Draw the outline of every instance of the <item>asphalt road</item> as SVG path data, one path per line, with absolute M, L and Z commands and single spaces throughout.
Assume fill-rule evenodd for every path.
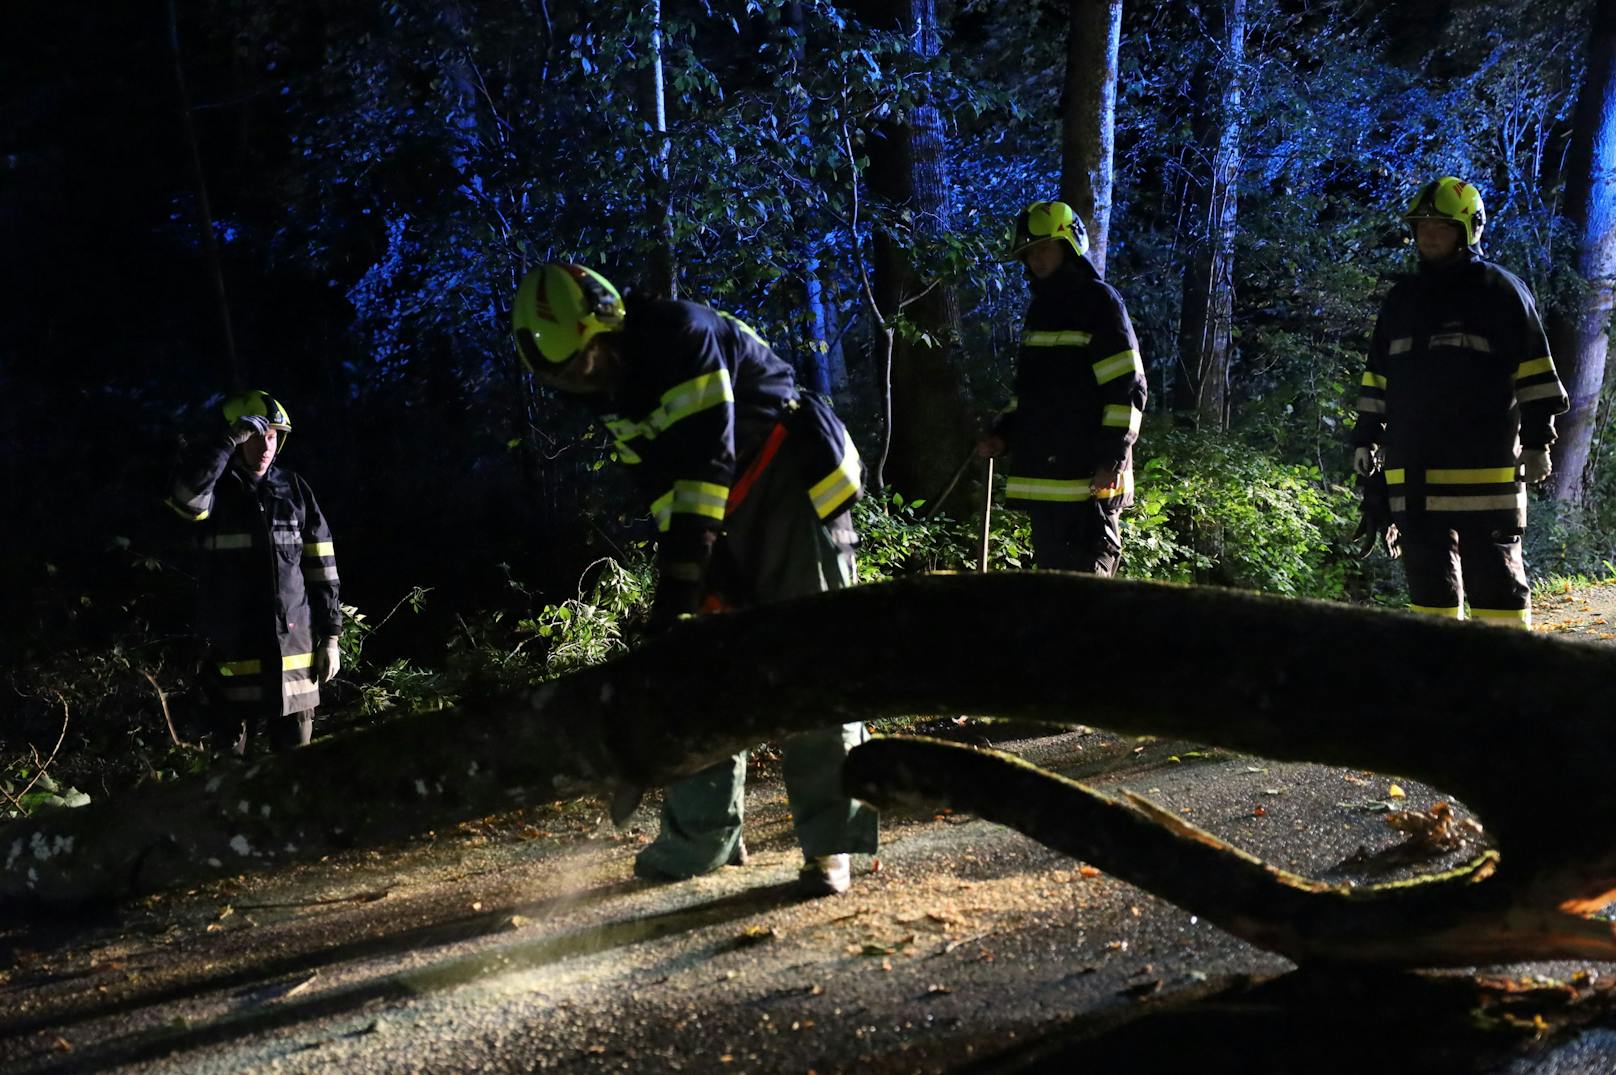
M 926 813 L 885 817 L 882 852 L 845 896 L 803 901 L 791 889 L 798 861 L 775 771 L 765 754 L 748 793 L 750 865 L 675 885 L 635 881 L 631 861 L 655 820 L 648 803 L 625 831 L 613 830 L 593 800 L 487 819 L 411 843 L 150 899 L 110 917 L 0 934 L 0 1064 L 6 1075 L 46 1071 L 218 1072 L 981 1071 L 1061 1069 L 1262 1072 L 1355 1070 L 1616 1073 L 1616 1007 L 1605 994 L 1616 968 L 1554 964 L 1437 976 L 1294 973 L 1291 965 L 1101 872 L 975 817 Z M 1268 762 L 1200 746 L 1087 731 L 1027 738 L 1030 729 L 968 720 L 942 730 L 997 745 L 1106 790 L 1133 789 L 1272 863 L 1321 879 L 1383 880 L 1446 867 L 1467 853 L 1385 866 L 1374 857 L 1403 839 L 1385 823 L 1388 809 L 1424 810 L 1444 796 L 1394 775 Z M 1597 644 L 1609 592 L 1568 595 L 1556 615 Z

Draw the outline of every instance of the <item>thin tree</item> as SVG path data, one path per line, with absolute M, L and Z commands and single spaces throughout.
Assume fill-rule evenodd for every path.
M 1122 9 L 1122 0 L 1069 0 L 1069 36 L 1063 119 L 1061 199 L 1071 205 L 1088 227 L 1091 261 L 1103 276 L 1105 267 L 1113 186 L 1114 123 Z
M 650 151 L 647 155 L 646 218 L 649 233 L 653 238 L 647 289 L 652 296 L 671 299 L 677 297 L 677 266 L 674 250 L 673 219 L 670 167 L 671 146 L 667 128 L 663 63 L 665 47 L 661 0 L 650 0 L 646 8 L 650 24 L 650 63 L 644 79 L 645 114 L 651 134 Z
M 1197 69 L 1197 98 L 1207 103 L 1193 124 L 1205 169 L 1198 183 L 1192 183 L 1191 243 L 1184 278 L 1179 340 L 1179 365 L 1175 409 L 1193 416 L 1199 427 L 1220 430 L 1228 428 L 1229 374 L 1233 350 L 1234 248 L 1238 211 L 1237 195 L 1244 117 L 1242 90 L 1247 0 L 1215 0 L 1203 8 L 1216 51 L 1213 60 Z
M 1570 411 L 1562 417 L 1555 451 L 1554 496 L 1561 501 L 1581 501 L 1587 494 L 1592 443 L 1606 367 L 1609 325 L 1616 300 L 1616 139 L 1616 0 L 1597 0 L 1587 48 L 1586 70 L 1573 115 L 1573 141 L 1568 154 L 1566 190 L 1567 214 L 1578 238 L 1574 268 L 1583 285 L 1573 308 L 1551 313 L 1549 330 L 1556 363 L 1571 400 Z

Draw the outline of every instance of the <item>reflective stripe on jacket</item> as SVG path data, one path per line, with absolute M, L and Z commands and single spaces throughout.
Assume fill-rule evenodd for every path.
M 605 405 L 613 412 L 601 417 L 614 439 L 618 460 L 629 465 L 649 499 L 659 533 L 659 558 L 665 569 L 685 578 L 703 573 L 712 543 L 722 526 L 730 496 L 739 474 L 777 423 L 787 421 L 803 489 L 821 520 L 845 511 L 862 492 L 862 466 L 849 434 L 826 400 L 798 392 L 791 369 L 745 322 L 705 306 L 683 301 L 649 300 L 630 304 L 622 336 L 624 371 L 621 387 Z
M 342 632 L 339 584 L 332 533 L 307 483 L 298 475 L 273 465 L 257 482 L 231 464 L 236 450 L 226 438 L 188 451 L 174 482 L 168 504 L 180 518 L 194 524 L 198 566 L 198 633 L 207 640 L 221 702 L 255 712 L 286 714 L 314 709 L 321 702 L 312 656 L 318 641 Z
M 1554 416 L 1567 410 L 1569 400 L 1556 373 L 1544 329 L 1529 292 L 1517 277 L 1468 250 L 1453 264 L 1427 268 L 1395 285 L 1382 306 L 1359 387 L 1353 444 L 1383 447 L 1392 512 L 1399 517 L 1428 515 L 1450 527 L 1525 528 L 1527 492 L 1516 470 L 1521 447 L 1548 447 L 1555 439 Z
M 1006 495 L 1011 500 L 1072 501 L 1090 499 L 1089 482 L 1098 469 L 1116 469 L 1124 475 L 1117 488 L 1097 495 L 1129 502 L 1132 491 L 1131 457 L 1148 395 L 1142 358 L 1121 294 L 1101 280 L 1086 259 L 1068 260 L 1054 275 L 1031 283 L 1033 298 L 1027 312 L 1015 376 L 1015 401 L 994 427 L 1010 450 Z

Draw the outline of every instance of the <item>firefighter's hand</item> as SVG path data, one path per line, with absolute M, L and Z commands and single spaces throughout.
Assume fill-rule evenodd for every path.
M 261 436 L 267 433 L 270 427 L 266 418 L 260 415 L 242 415 L 233 421 L 229 428 L 229 434 L 233 443 L 238 446 L 244 443 L 256 435 Z
M 1523 448 L 1520 459 L 1524 480 L 1530 484 L 1542 482 L 1551 476 L 1553 470 L 1549 448 Z
M 1377 472 L 1381 465 L 1375 448 L 1364 446 L 1355 449 L 1353 461 L 1353 470 L 1361 477 L 1368 478 Z
M 1103 468 L 1097 469 L 1090 481 L 1090 491 L 1095 494 L 1117 488 L 1121 481 L 1121 473 L 1120 469 Z
M 991 434 L 978 441 L 976 449 L 978 456 L 985 458 L 993 458 L 1003 454 L 1008 448 L 1003 438 L 995 434 Z
M 322 645 L 313 655 L 313 667 L 319 684 L 324 685 L 330 682 L 340 670 L 341 660 L 339 638 L 334 635 L 325 639 Z

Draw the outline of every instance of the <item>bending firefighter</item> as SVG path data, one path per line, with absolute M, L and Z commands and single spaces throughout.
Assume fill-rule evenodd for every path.
M 1555 439 L 1554 417 L 1568 407 L 1533 300 L 1521 280 L 1481 256 L 1485 212 L 1478 190 L 1460 179 L 1445 176 L 1422 187 L 1405 214 L 1419 255 L 1418 273 L 1391 288 L 1377 321 L 1357 404 L 1354 469 L 1364 477 L 1384 466 L 1391 511 L 1399 532 L 1411 609 L 1462 620 L 1466 601 L 1473 618 L 1518 627 L 1530 627 L 1530 591 L 1521 554 L 1527 512 L 1525 484 L 1543 481 L 1551 472 L 1549 448 Z
M 285 749 L 309 743 L 321 686 L 337 674 L 340 664 L 338 641 L 342 624 L 332 533 L 306 481 L 276 464 L 293 428 L 285 408 L 265 392 L 250 391 L 225 400 L 220 431 L 199 439 L 185 454 L 172 483 L 168 506 L 194 526 L 200 562 L 197 630 L 209 647 L 207 686 L 216 737 L 238 756 L 246 753 L 250 739 L 263 730 L 274 748 Z
M 1006 500 L 1023 502 L 1030 516 L 1037 566 L 1111 576 L 1116 570 L 1121 556 L 1120 513 L 1133 499 L 1131 456 L 1146 402 L 1146 381 L 1138 346 L 1120 293 L 1102 281 L 1086 255 L 1088 243 L 1085 227 L 1067 203 L 1035 202 L 1017 217 L 1011 253 L 1027 268 L 1033 296 L 1026 315 L 1015 377 L 1015 399 L 977 450 L 989 458 L 1009 450 L 1013 463 L 1006 480 Z
M 616 289 L 601 275 L 575 264 L 548 264 L 528 274 L 517 293 L 512 325 L 519 353 L 541 383 L 592 402 L 649 501 L 657 527 L 659 581 L 652 620 L 657 629 L 700 609 L 761 603 L 853 585 L 855 537 L 848 509 L 861 492 L 861 466 L 850 438 L 825 399 L 797 391 L 790 368 L 748 326 L 724 313 L 691 302 L 648 300 L 625 305 Z M 866 735 L 860 722 L 795 736 L 783 744 L 785 785 L 804 859 L 800 885 L 811 894 L 841 892 L 850 884 L 850 853 L 875 853 L 878 823 L 873 809 L 846 796 L 839 785 L 842 761 Z M 648 878 L 686 878 L 745 860 L 742 832 L 745 752 L 665 788 L 660 835 L 638 855 L 634 872 Z M 712 689 L 721 689 L 715 662 Z

